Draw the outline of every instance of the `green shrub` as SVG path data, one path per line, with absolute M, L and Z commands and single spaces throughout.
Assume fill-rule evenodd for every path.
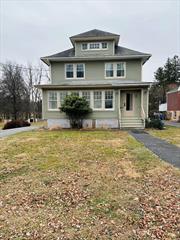
M 25 127 L 30 126 L 30 123 L 26 121 L 22 120 L 13 120 L 8 122 L 4 125 L 3 130 L 15 128 Z
M 164 124 L 159 118 L 155 118 L 153 119 L 149 119 L 151 120 L 147 119 L 145 121 L 145 127 L 148 128 L 153 128 L 161 130 L 164 128 Z
M 72 128 L 82 128 L 82 123 L 83 119 L 88 113 L 92 112 L 91 108 L 90 108 L 88 103 L 84 97 L 81 97 L 83 98 L 73 95 L 68 95 L 64 100 L 60 108 L 61 111 L 67 113 L 65 114 L 69 117 L 70 123 Z

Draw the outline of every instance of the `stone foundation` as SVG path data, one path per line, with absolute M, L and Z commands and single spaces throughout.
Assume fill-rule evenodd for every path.
M 83 122 L 83 128 L 100 128 L 105 129 L 118 128 L 118 120 L 116 119 L 98 119 L 94 120 L 90 119 L 85 119 Z M 47 120 L 48 126 L 48 128 L 55 127 L 53 126 L 58 126 L 62 128 L 70 128 L 70 121 L 67 119 L 49 119 Z

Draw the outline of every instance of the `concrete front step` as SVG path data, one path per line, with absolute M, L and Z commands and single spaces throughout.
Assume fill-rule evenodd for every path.
M 120 124 L 121 128 L 126 129 L 144 129 L 144 124 L 143 120 L 139 117 L 123 117 L 125 118 L 121 118 L 119 122 L 120 122 Z

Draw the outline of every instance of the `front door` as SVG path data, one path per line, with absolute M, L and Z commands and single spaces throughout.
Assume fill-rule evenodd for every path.
M 121 100 L 120 98 L 121 116 L 124 117 L 136 117 L 140 116 L 140 91 L 131 91 L 126 90 L 128 91 L 121 91 Z

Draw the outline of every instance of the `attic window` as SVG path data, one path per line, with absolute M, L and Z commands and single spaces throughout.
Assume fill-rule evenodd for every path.
M 102 45 L 102 49 L 107 49 L 107 42 L 103 42 Z
M 82 49 L 85 50 L 87 49 L 88 45 L 87 43 L 83 43 L 82 45 Z
M 82 43 L 81 48 L 83 51 L 90 50 L 104 50 L 108 49 L 108 43 L 106 42 L 91 42 L 89 43 Z
M 90 43 L 89 48 L 92 49 L 99 49 L 100 48 L 100 44 L 98 43 Z

